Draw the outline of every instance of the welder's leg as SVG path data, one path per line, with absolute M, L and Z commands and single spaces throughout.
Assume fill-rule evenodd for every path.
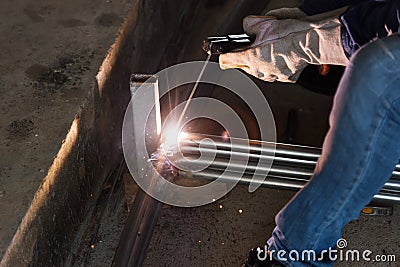
M 331 247 L 335 250 L 336 242 L 341 236 L 343 228 L 349 221 L 358 217 L 361 210 L 383 186 L 390 176 L 400 156 L 400 37 L 397 35 L 378 40 L 362 48 L 352 59 L 340 83 L 330 118 L 331 127 L 324 142 L 322 155 L 318 162 L 313 178 L 290 202 L 276 217 L 277 226 L 268 242 L 271 251 L 285 250 L 287 259 L 289 250 L 298 250 L 300 254 L 304 250 L 315 250 L 317 254 Z M 291 262 L 289 258 L 284 264 L 288 266 L 307 266 L 311 263 L 315 266 L 331 266 L 333 262 Z

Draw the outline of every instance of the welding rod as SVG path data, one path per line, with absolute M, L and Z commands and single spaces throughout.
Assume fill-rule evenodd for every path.
M 184 177 L 208 180 L 214 180 L 218 178 L 221 181 L 243 184 L 249 184 L 256 170 L 266 173 L 269 170 L 267 178 L 262 182 L 261 186 L 293 190 L 298 190 L 304 186 L 312 176 L 314 167 L 320 155 L 321 150 L 317 148 L 293 145 L 234 139 L 234 141 L 220 137 L 197 134 L 191 134 L 186 138 L 180 140 L 180 150 L 187 159 L 191 160 L 188 166 L 194 170 L 202 166 L 208 166 L 205 170 L 199 171 L 186 171 L 178 170 L 180 175 Z M 379 193 L 373 199 L 379 202 L 391 202 L 400 203 L 400 180 L 399 163 L 391 178 L 385 185 Z M 271 168 L 264 166 L 257 166 L 260 159 L 267 160 L 273 163 Z M 177 164 L 184 163 L 187 165 L 187 160 L 182 159 L 178 159 Z M 215 159 L 211 161 L 206 160 L 215 154 Z M 205 156 L 206 159 L 198 158 L 201 156 Z M 229 159 L 234 156 L 234 161 Z M 229 167 L 229 171 L 224 171 Z

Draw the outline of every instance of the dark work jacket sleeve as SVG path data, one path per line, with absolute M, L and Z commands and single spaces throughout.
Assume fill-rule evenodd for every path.
M 337 9 L 342 7 L 356 4 L 360 2 L 363 2 L 363 0 L 304 0 L 300 6 L 299 8 L 308 15 L 313 15 L 326 12 L 332 10 Z
M 342 39 L 343 47 L 348 57 L 350 56 L 363 45 L 377 38 L 388 36 L 390 34 L 399 32 L 400 10 L 400 0 L 376 0 L 372 1 L 363 1 L 363 2 L 353 6 L 340 17 L 343 25 L 342 32 Z
M 343 25 L 341 34 L 343 47 L 348 58 L 363 45 L 377 38 L 384 37 L 394 33 L 399 32 L 400 10 L 400 0 L 321 0 L 305 0 L 300 7 L 306 14 L 311 15 L 324 12 L 345 6 L 350 5 L 349 9 L 340 17 L 341 21 Z

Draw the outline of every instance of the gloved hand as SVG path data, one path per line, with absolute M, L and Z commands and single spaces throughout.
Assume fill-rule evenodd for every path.
M 267 16 L 274 17 L 280 20 L 285 19 L 299 19 L 303 18 L 307 16 L 303 11 L 298 8 L 294 7 L 296 8 L 284 8 L 274 9 L 269 11 L 264 15 Z
M 223 69 L 234 68 L 239 68 L 260 79 L 271 82 L 275 81 L 288 82 L 295 82 L 298 78 L 302 70 L 309 64 L 322 64 L 347 65 L 348 61 L 343 49 L 341 40 L 340 31 L 341 25 L 337 17 L 329 18 L 315 22 L 306 20 L 310 17 L 301 20 L 293 19 L 278 20 L 271 17 L 255 16 L 249 16 L 244 19 L 243 23 L 243 27 L 246 33 L 252 35 L 256 35 L 255 41 L 250 47 L 245 50 L 221 54 L 219 58 L 220 67 Z
M 265 16 L 270 17 L 275 17 L 275 18 L 280 20 L 287 19 L 298 19 L 317 22 L 318 21 L 329 18 L 338 17 L 342 14 L 344 13 L 347 8 L 348 7 L 344 7 L 323 13 L 314 15 L 313 16 L 309 16 L 300 9 L 296 7 L 292 8 L 280 8 L 271 10 L 266 13 Z

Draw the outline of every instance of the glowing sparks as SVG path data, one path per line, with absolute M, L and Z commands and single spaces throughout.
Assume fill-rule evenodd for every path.
M 228 131 L 224 131 L 222 134 L 222 138 L 225 140 L 229 139 L 230 137 L 229 132 Z

